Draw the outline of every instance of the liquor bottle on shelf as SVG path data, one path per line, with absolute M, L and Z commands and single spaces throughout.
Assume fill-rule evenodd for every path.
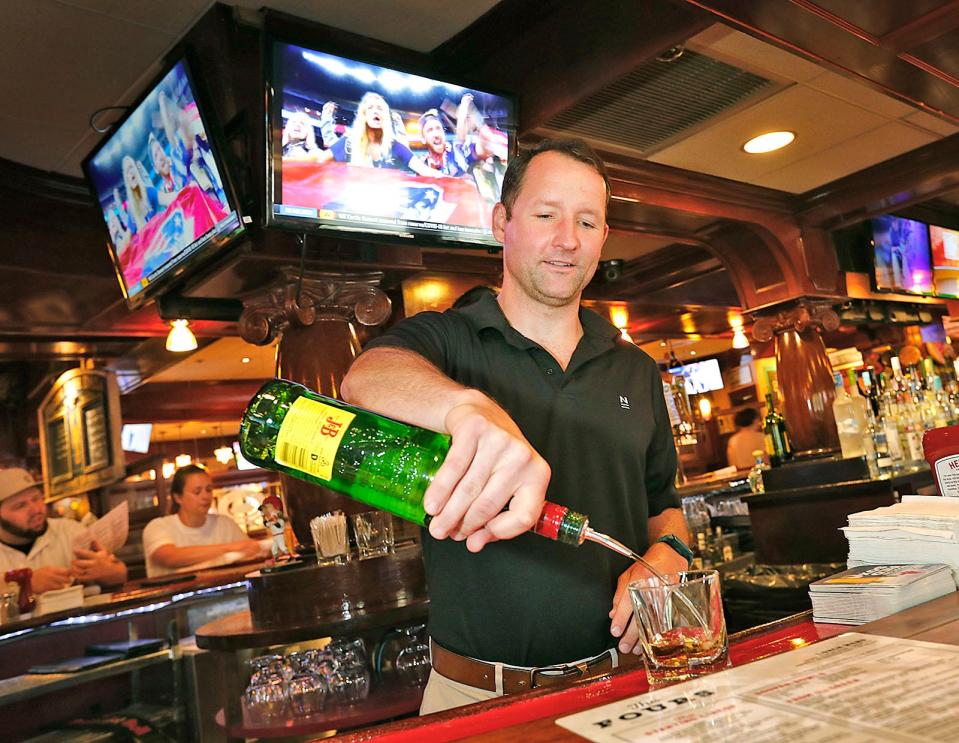
M 861 421 L 862 431 L 862 443 L 867 462 L 868 469 L 871 477 L 876 477 L 889 471 L 891 468 L 884 434 L 879 434 L 869 401 L 861 395 L 856 372 L 851 369 L 847 371 L 850 388 L 849 397 L 857 418 Z
M 766 468 L 765 457 L 765 453 L 761 450 L 756 450 L 751 453 L 754 458 L 754 465 L 748 473 L 747 479 L 751 492 L 756 493 L 764 493 L 763 472 Z
M 792 458 L 793 453 L 785 421 L 782 415 L 774 408 L 773 395 L 770 391 L 766 396 L 767 413 L 764 419 L 763 428 L 767 450 L 771 466 L 776 467 Z
M 891 388 L 894 394 L 898 395 L 904 391 L 905 387 L 905 382 L 902 371 L 901 363 L 898 356 L 893 356 L 890 360 L 890 364 L 892 371 L 892 375 L 890 379 Z
M 672 383 L 663 382 L 663 389 L 673 433 L 677 447 L 696 445 L 698 442 L 694 417 L 683 377 L 678 375 L 672 378 Z
M 904 452 L 908 462 L 914 463 L 924 460 L 921 443 L 925 428 L 922 418 L 922 406 L 908 394 L 904 402 L 899 407 L 899 423 L 902 427 L 906 444 Z
M 894 468 L 902 466 L 908 461 L 906 455 L 907 449 L 904 439 L 904 432 L 899 425 L 898 416 L 898 404 L 893 391 L 892 383 L 888 378 L 881 397 L 880 408 L 881 409 L 880 424 L 885 434 L 888 450 Z
M 420 525 L 427 525 L 430 518 L 423 507 L 423 496 L 451 446 L 449 436 L 390 419 L 340 401 L 319 395 L 296 383 L 278 379 L 266 383 L 253 398 L 245 411 L 240 428 L 240 446 L 243 456 L 252 463 L 326 487 Z M 586 516 L 559 505 L 547 502 L 532 532 L 575 547 L 585 540 L 595 541 L 615 551 L 621 551 L 609 545 L 610 538 L 591 529 Z
M 868 367 L 862 371 L 861 377 L 865 390 L 865 395 L 869 402 L 872 409 L 873 416 L 878 419 L 881 415 L 880 406 L 881 398 L 878 379 L 872 367 Z
M 863 444 L 866 424 L 859 409 L 853 402 L 851 396 L 846 392 L 840 372 L 835 372 L 834 376 L 835 394 L 833 405 L 833 412 L 839 436 L 842 458 L 849 458 L 861 457 L 866 453 Z

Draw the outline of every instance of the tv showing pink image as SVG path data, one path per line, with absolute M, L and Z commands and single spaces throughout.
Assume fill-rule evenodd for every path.
M 84 170 L 94 189 L 109 236 L 109 245 L 122 290 L 130 306 L 141 304 L 161 280 L 172 278 L 191 260 L 217 249 L 241 231 L 240 220 L 225 186 L 221 166 L 209 138 L 209 129 L 200 110 L 185 60 L 178 61 L 123 118 L 110 134 L 84 162 Z

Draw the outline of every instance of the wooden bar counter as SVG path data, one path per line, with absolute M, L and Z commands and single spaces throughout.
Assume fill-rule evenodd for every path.
M 458 740 L 509 741 L 529 743 L 585 740 L 555 724 L 557 718 L 641 694 L 649 690 L 644 670 L 631 670 L 567 686 L 537 689 L 517 697 L 497 699 L 419 718 L 413 718 L 340 736 L 332 740 L 354 743 L 376 740 L 388 743 L 438 742 Z M 814 623 L 809 612 L 733 635 L 730 639 L 730 657 L 734 667 L 789 651 L 851 631 L 860 633 L 959 645 L 959 593 L 954 593 L 875 622 L 857 627 Z
M 249 562 L 172 576 L 161 585 L 152 585 L 149 579 L 132 581 L 113 591 L 87 598 L 84 606 L 20 619 L 0 625 L 0 679 L 24 672 L 28 666 L 54 661 L 67 656 L 57 653 L 55 637 L 65 630 L 71 630 L 67 643 L 75 656 L 85 642 L 127 639 L 127 622 L 137 622 L 138 617 L 146 617 L 151 625 L 156 623 L 158 612 L 185 608 L 200 602 L 219 599 L 232 595 L 245 599 L 246 589 L 245 575 L 256 569 L 262 562 Z M 17 652 L 11 652 L 12 643 L 16 643 Z M 126 622 L 114 622 L 120 618 Z
M 139 699 L 154 701 L 150 694 L 154 688 L 172 689 L 171 703 L 186 706 L 193 731 L 185 727 L 182 734 L 195 738 L 202 721 L 197 718 L 195 701 L 182 683 L 185 656 L 190 655 L 189 665 L 194 667 L 196 652 L 189 643 L 181 644 L 178 639 L 192 634 L 197 626 L 247 606 L 247 583 L 244 576 L 262 564 L 256 561 L 170 576 L 161 586 L 150 580 L 135 580 L 110 593 L 88 597 L 84 606 L 20 619 L 0 625 L 0 715 L 6 740 L 22 739 L 69 719 L 91 717 L 91 710 L 112 710 Z M 175 644 L 158 651 L 77 672 L 35 674 L 27 673 L 33 666 L 54 664 L 84 655 L 88 645 L 137 639 L 155 638 Z

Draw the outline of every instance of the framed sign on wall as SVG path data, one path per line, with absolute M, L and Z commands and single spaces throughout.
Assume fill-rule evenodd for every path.
M 61 375 L 40 404 L 38 415 L 45 494 L 48 500 L 83 493 L 121 480 L 125 474 L 125 463 L 120 440 L 121 424 L 119 388 L 114 373 L 102 370 L 72 369 Z

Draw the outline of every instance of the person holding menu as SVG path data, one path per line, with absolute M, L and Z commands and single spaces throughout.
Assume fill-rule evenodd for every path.
M 451 435 L 453 445 L 425 495 L 424 506 L 432 517 L 422 543 L 431 599 L 432 670 L 421 709 L 424 714 L 557 681 L 604 673 L 620 664 L 620 653 L 640 652 L 626 585 L 649 574 L 643 566 L 589 544 L 576 549 L 528 534 L 547 499 L 588 515 L 592 526 L 623 541 L 665 574 L 689 569 L 688 533 L 674 488 L 676 456 L 657 364 L 604 318 L 580 306 L 581 292 L 595 273 L 607 232 L 606 213 L 610 191 L 602 159 L 581 140 L 546 140 L 511 159 L 492 218 L 494 237 L 504 245 L 502 291 L 445 313 L 424 312 L 404 320 L 373 341 L 355 361 L 340 387 L 343 399 L 382 414 Z
M 106 587 L 122 585 L 127 579 L 127 568 L 125 564 L 94 541 L 85 547 L 75 547 L 73 542 L 87 531 L 75 520 L 60 518 L 48 518 L 42 483 L 37 481 L 24 468 L 0 468 L 0 575 L 10 570 L 26 567 L 32 568 L 31 585 L 33 592 L 38 594 L 67 587 L 76 581 Z

